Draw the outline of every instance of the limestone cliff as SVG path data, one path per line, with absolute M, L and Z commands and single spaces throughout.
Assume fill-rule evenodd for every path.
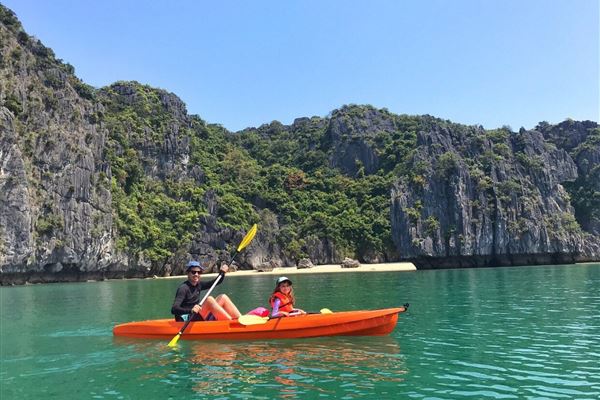
M 348 256 L 364 262 L 411 260 L 421 267 L 493 266 L 600 260 L 600 130 L 596 121 L 568 121 L 555 125 L 541 123 L 532 130 L 494 129 L 461 125 L 429 116 L 398 115 L 370 106 L 346 105 L 325 117 L 297 118 L 291 126 L 274 122 L 234 133 L 189 114 L 184 103 L 173 93 L 136 82 L 118 82 L 96 90 L 77 78 L 73 67 L 59 59 L 37 39 L 26 34 L 13 12 L 0 5 L 0 284 L 80 280 L 177 274 L 189 258 L 204 260 L 214 268 L 220 261 L 226 261 L 253 222 L 261 226 L 255 240 L 238 258 L 238 267 L 261 269 L 293 265 L 308 257 L 314 264 L 338 263 Z
M 576 121 L 568 120 L 556 125 L 551 125 L 547 123 L 540 123 L 537 128 L 544 136 L 547 141 L 568 152 L 577 166 L 578 176 L 576 180 L 566 185 L 571 195 L 576 217 L 585 231 L 596 236 L 600 236 L 600 129 L 597 123 L 589 121 Z
M 566 151 L 546 142 L 540 132 L 521 129 L 518 134 L 507 128 L 485 132 L 481 128 L 443 125 L 427 131 L 419 132 L 417 149 L 411 161 L 412 173 L 398 180 L 392 190 L 392 207 L 391 214 L 394 238 L 402 257 L 412 259 L 420 267 L 521 265 L 541 263 L 556 263 L 595 259 L 599 256 L 593 240 L 587 240 L 576 219 L 569 195 L 562 184 L 577 180 L 577 167 Z
M 0 7 L 0 171 L 0 267 L 3 280 L 12 274 L 70 275 L 110 268 L 118 258 L 114 250 L 111 202 L 111 193 L 107 184 L 111 174 L 110 168 L 102 156 L 108 131 L 96 122 L 98 114 L 103 112 L 102 106 L 93 100 L 93 91 L 72 74 L 72 67 L 56 59 L 52 51 L 44 46 L 36 39 L 27 35 L 12 13 L 4 7 Z

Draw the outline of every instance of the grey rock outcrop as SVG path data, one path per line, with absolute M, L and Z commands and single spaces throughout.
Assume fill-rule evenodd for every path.
M 556 125 L 552 125 L 545 123 L 540 123 L 537 127 L 543 134 L 547 141 L 568 152 L 576 164 L 578 171 L 578 177 L 576 181 L 567 185 L 568 190 L 573 194 L 572 198 L 576 216 L 584 231 L 600 238 L 600 129 L 597 123 L 590 121 L 576 121 L 568 120 Z
M 120 140 L 127 142 L 131 147 L 135 148 L 142 163 L 144 175 L 163 180 L 169 179 L 177 181 L 192 178 L 198 185 L 204 181 L 204 172 L 196 165 L 190 164 L 190 144 L 191 138 L 188 130 L 193 126 L 194 121 L 187 113 L 186 107 L 179 97 L 164 90 L 157 89 L 134 82 L 118 82 L 98 91 L 98 95 L 103 102 L 109 106 L 105 113 L 118 113 L 126 109 L 133 110 L 138 118 L 145 118 L 156 125 L 150 125 L 134 127 L 122 123 L 109 125 L 112 135 L 115 139 L 113 145 L 117 154 L 122 155 L 124 150 L 118 145 Z M 160 116 L 160 121 L 153 122 Z M 148 107 L 149 102 L 154 108 Z
M 396 131 L 392 118 L 382 111 L 371 107 L 362 108 L 352 107 L 345 107 L 333 113 L 326 133 L 325 140 L 332 148 L 330 161 L 331 166 L 339 168 L 345 173 L 351 176 L 355 175 L 360 171 L 365 174 L 371 174 L 377 171 L 380 165 L 379 157 L 375 148 L 372 144 L 380 133 L 392 133 Z
M 418 134 L 418 148 L 412 162 L 415 173 L 409 178 L 399 179 L 392 190 L 392 207 L 391 214 L 394 240 L 402 258 L 414 260 L 418 266 L 485 266 L 531 264 L 557 262 L 573 262 L 583 250 L 583 237 L 562 183 L 577 179 L 577 168 L 566 152 L 547 145 L 539 132 L 521 130 L 518 134 L 503 129 L 486 133 L 479 128 L 457 129 L 450 131 L 444 127 Z
M 0 166 L 0 226 L 2 242 L 0 242 L 0 263 L 3 272 L 8 269 L 10 265 L 26 263 L 27 258 L 29 258 L 29 251 L 33 248 L 34 240 L 32 229 L 32 216 L 29 210 L 29 195 L 24 160 L 16 139 L 12 113 L 3 107 L 0 111 Z
M 112 226 L 111 194 L 108 183 L 111 177 L 110 168 L 102 157 L 107 132 L 94 120 L 103 109 L 100 105 L 82 96 L 88 88 L 71 74 L 68 66 L 55 59 L 52 51 L 46 48 L 36 39 L 24 34 L 19 23 L 10 25 L 0 24 L 1 50 L 3 61 L 0 71 L 3 77 L 0 99 L 0 161 L 2 168 L 0 183 L 0 241 L 2 250 L 0 254 L 1 280 L 11 280 L 14 274 L 21 274 L 25 280 L 34 275 L 43 281 L 51 281 L 89 271 L 111 271 L 119 258 L 114 246 Z
M 341 265 L 342 268 L 358 268 L 360 265 L 359 261 L 357 260 L 346 257 L 342 262 Z
M 309 269 L 315 267 L 309 258 L 303 258 L 299 260 L 297 266 L 298 269 Z

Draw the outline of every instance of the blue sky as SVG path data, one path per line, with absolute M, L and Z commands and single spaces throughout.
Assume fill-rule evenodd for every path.
M 58 57 L 74 66 L 79 77 L 96 88 L 121 80 L 134 80 L 175 93 L 187 104 L 188 112 L 234 131 L 276 120 L 289 125 L 296 117 L 324 116 L 345 104 L 370 104 L 398 114 L 427 114 L 465 124 L 480 124 L 489 129 L 509 125 L 516 131 L 522 126 L 529 129 L 541 121 L 557 123 L 567 118 L 599 120 L 600 83 L 599 2 L 595 0 L 488 0 L 402 1 L 364 0 L 214 1 L 182 0 L 173 1 L 81 0 L 0 0 L 17 14 L 26 31 L 53 49 Z

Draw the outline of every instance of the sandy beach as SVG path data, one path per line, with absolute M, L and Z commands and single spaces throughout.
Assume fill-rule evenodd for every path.
M 326 265 L 318 265 L 311 268 L 299 269 L 295 267 L 291 267 L 275 268 L 271 271 L 260 272 L 255 270 L 242 270 L 228 273 L 227 275 L 229 278 L 233 277 L 255 275 L 283 275 L 304 274 L 350 272 L 383 272 L 406 271 L 416 271 L 415 265 L 408 262 L 401 262 L 398 263 L 361 264 L 358 268 L 342 268 L 340 264 Z M 178 276 L 172 276 L 167 278 L 186 278 L 185 274 Z M 202 275 L 206 277 L 217 276 L 213 273 Z

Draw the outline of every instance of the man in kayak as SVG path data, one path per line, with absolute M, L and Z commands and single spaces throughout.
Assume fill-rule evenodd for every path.
M 200 278 L 205 269 L 198 261 L 190 261 L 187 265 L 187 271 L 188 279 L 178 287 L 171 311 L 175 316 L 176 321 L 185 321 L 189 318 L 193 318 L 194 321 L 210 320 L 229 320 L 239 318 L 241 314 L 235 305 L 226 294 L 221 294 L 215 298 L 210 295 L 201 307 L 199 306 L 201 290 L 205 290 L 211 287 L 215 280 L 220 278 L 219 285 L 223 282 L 224 276 L 228 271 L 228 266 L 224 264 L 221 266 L 218 277 L 210 281 L 202 282 Z

